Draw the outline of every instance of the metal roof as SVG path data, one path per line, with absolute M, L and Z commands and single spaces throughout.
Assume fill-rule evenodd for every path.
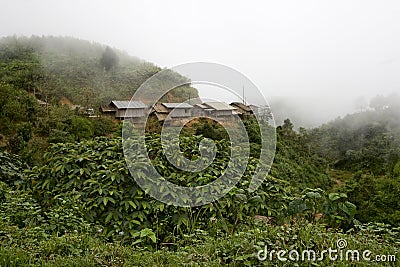
M 126 108 L 135 109 L 141 109 L 146 107 L 144 103 L 140 101 L 119 101 L 115 100 L 111 102 L 114 105 L 119 109 L 128 109 Z
M 102 105 L 101 107 L 101 111 L 104 112 L 115 112 L 116 110 L 115 108 L 110 106 L 111 105 Z
M 238 108 L 242 110 L 243 111 L 250 112 L 252 111 L 251 107 L 239 102 L 232 102 L 230 105 L 236 108 Z
M 203 109 L 207 109 L 208 107 L 202 104 L 196 104 L 195 107 L 198 107 Z
M 232 110 L 236 109 L 224 102 L 207 102 L 202 104 L 205 105 L 212 108 L 212 109 L 217 110 Z
M 159 113 L 167 113 L 169 112 L 167 108 L 164 106 L 158 103 L 153 106 L 153 110 Z
M 180 108 L 193 108 L 193 106 L 187 103 L 163 103 L 161 104 L 165 106 L 165 107 L 169 109 Z

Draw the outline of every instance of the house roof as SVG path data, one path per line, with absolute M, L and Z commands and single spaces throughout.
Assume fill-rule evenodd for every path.
M 198 107 L 202 109 L 207 109 L 208 107 L 202 104 L 196 104 L 195 107 Z
M 158 113 L 167 113 L 169 112 L 167 108 L 161 104 L 158 103 L 153 106 L 153 110 L 157 112 Z
M 162 103 L 162 105 L 169 109 L 180 108 L 193 108 L 193 106 L 187 103 Z
M 224 102 L 207 102 L 202 104 L 205 105 L 215 110 L 234 110 L 235 108 L 231 106 Z
M 154 113 L 159 121 L 163 121 L 167 118 L 168 114 L 155 112 Z
M 146 107 L 144 103 L 140 101 L 119 101 L 115 100 L 111 102 L 110 105 L 112 104 L 113 105 L 119 109 L 142 109 Z
M 230 105 L 240 109 L 243 111 L 249 112 L 253 112 L 252 111 L 251 107 L 239 102 L 232 102 Z
M 245 111 L 241 110 L 243 109 L 238 108 L 234 110 L 233 113 L 241 115 L 245 113 Z
M 115 108 L 109 105 L 102 105 L 101 107 L 101 111 L 104 112 L 115 112 L 116 110 Z

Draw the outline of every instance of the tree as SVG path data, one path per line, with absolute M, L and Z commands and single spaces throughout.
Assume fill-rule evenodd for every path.
M 108 45 L 102 55 L 100 62 L 102 67 L 107 71 L 116 66 L 117 66 L 119 59 L 116 53 L 115 53 Z
M 291 122 L 289 118 L 288 118 L 284 120 L 284 124 L 282 125 L 282 129 L 285 133 L 290 134 L 292 131 L 293 133 L 293 128 L 294 126 L 292 122 Z
M 70 134 L 74 135 L 75 140 L 79 141 L 83 139 L 91 138 L 93 136 L 94 132 L 93 126 L 91 122 L 91 121 L 86 118 L 77 116 L 75 116 L 71 118 L 71 123 L 69 128 L 68 129 Z
M 37 86 L 38 82 L 42 77 L 42 67 L 39 60 L 38 56 L 36 52 L 31 46 L 24 45 L 17 42 L 9 45 L 2 43 L 0 49 L 0 82 L 12 85 L 17 89 L 23 89 L 27 91 L 33 91 Z
M 384 95 L 377 95 L 371 99 L 370 102 L 369 106 L 374 109 L 376 110 L 380 110 L 385 108 L 389 103 L 388 98 L 383 96 Z
M 35 115 L 38 109 L 38 105 L 36 99 L 28 94 L 26 91 L 19 89 L 15 89 L 9 85 L 4 85 L 0 84 L 0 132 L 7 135 L 16 133 L 16 124 L 23 122 L 33 122 L 36 120 Z

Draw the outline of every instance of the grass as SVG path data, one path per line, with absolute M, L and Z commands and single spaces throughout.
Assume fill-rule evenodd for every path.
M 348 181 L 352 179 L 354 174 L 353 172 L 348 171 L 344 170 L 334 169 L 327 168 L 326 173 L 327 171 L 327 174 L 331 179 L 334 183 L 333 182 L 333 187 L 331 191 L 336 192 L 338 188 L 339 188 Z
M 313 263 L 308 261 L 300 262 L 289 261 L 281 262 L 275 257 L 273 261 L 259 261 L 256 257 L 256 253 L 267 245 L 269 249 L 299 250 L 312 249 L 319 251 L 330 248 L 335 249 L 337 240 L 342 239 L 347 240 L 347 249 L 370 250 L 375 255 L 398 255 L 400 248 L 400 243 L 397 236 L 364 232 L 343 233 L 339 231 L 325 229 L 324 225 L 302 224 L 275 226 L 258 223 L 251 226 L 240 225 L 237 233 L 230 235 L 220 233 L 216 236 L 209 236 L 206 231 L 198 230 L 193 234 L 180 237 L 176 246 L 162 247 L 154 249 L 115 242 L 111 243 L 96 237 L 80 233 L 71 234 L 68 238 L 64 236 L 60 237 L 52 236 L 45 240 L 40 240 L 39 245 L 31 240 L 25 240 L 24 249 L 19 245 L 11 243 L 0 248 L 0 266 L 154 266 L 255 266 L 259 265 L 270 266 L 308 266 Z M 351 265 L 364 266 L 382 266 L 383 263 L 360 261 L 356 262 L 337 261 L 333 262 L 325 257 L 324 261 L 315 262 L 316 266 L 347 266 Z M 383 264 L 383 266 L 396 266 L 394 262 Z

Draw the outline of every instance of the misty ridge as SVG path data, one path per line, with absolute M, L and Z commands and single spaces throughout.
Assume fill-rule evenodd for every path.
M 3 60 L 14 62 L 27 61 L 26 68 L 26 74 L 22 73 L 20 79 L 26 79 L 31 73 L 33 80 L 27 89 L 41 100 L 53 104 L 63 101 L 75 105 L 97 109 L 101 104 L 107 104 L 112 100 L 130 100 L 137 88 L 150 77 L 162 69 L 154 64 L 129 55 L 125 52 L 97 43 L 70 37 L 39 36 L 23 37 L 10 36 L 1 39 L 0 43 Z M 171 91 L 168 97 L 177 101 L 185 101 L 189 95 L 196 97 L 198 92 L 194 89 L 184 86 Z M 164 79 L 166 84 L 170 81 L 177 81 L 188 82 L 188 79 L 177 73 L 166 71 Z M 21 82 L 14 78 L 16 83 Z
M 370 98 L 364 97 L 347 97 L 330 95 L 328 96 L 273 96 L 268 98 L 274 117 L 276 124 L 281 125 L 286 118 L 290 118 L 297 129 L 300 127 L 311 128 L 320 126 L 331 121 L 345 117 L 351 114 L 385 109 L 391 107 L 395 110 L 400 107 L 400 97 L 396 92 L 386 95 L 379 94 Z M 367 121 L 363 121 L 365 124 Z
M 188 1 L 32 0 L 4 0 L 0 13 L 0 266 L 167 266 L 279 266 L 400 266 L 400 0 L 336 0 L 237 1 L 219 0 Z
M 129 100 L 143 82 L 163 69 L 154 64 L 130 55 L 117 49 L 108 46 L 71 37 L 38 36 L 24 37 L 11 36 L 0 39 L 0 59 L 2 63 L 0 77 L 4 86 L 4 96 L 16 94 L 28 94 L 35 97 L 50 116 L 45 119 L 41 118 L 35 125 L 26 126 L 32 131 L 32 127 L 39 127 L 41 133 L 49 137 L 50 142 L 78 140 L 82 138 L 81 134 L 71 137 L 70 132 L 78 131 L 79 124 L 71 125 L 70 116 L 80 116 L 90 109 L 95 114 L 99 114 L 99 108 L 113 100 Z M 396 93 L 366 97 L 355 97 L 339 95 L 320 96 L 316 93 L 315 95 L 267 96 L 276 126 L 295 130 L 302 135 L 307 135 L 319 144 L 324 144 L 326 138 L 337 144 L 330 150 L 338 152 L 342 156 L 349 151 L 361 149 L 365 141 L 363 136 L 377 135 L 369 132 L 373 128 L 379 128 L 382 134 L 393 136 L 395 145 L 400 134 L 400 96 Z M 157 88 L 168 88 L 168 84 L 177 82 L 186 85 L 178 87 L 163 96 L 160 102 L 182 102 L 199 97 L 197 87 L 191 85 L 191 79 L 173 71 L 164 71 L 162 77 L 153 84 L 155 85 L 142 94 L 142 101 L 146 102 L 146 98 L 158 93 Z M 101 135 L 112 132 L 114 128 L 108 120 L 96 122 L 98 129 L 90 129 L 93 122 L 85 121 L 88 132 L 84 131 L 83 136 Z M 337 141 L 338 137 L 362 140 L 356 144 L 351 140 L 348 147 L 341 147 Z M 218 125 L 214 125 L 216 132 L 209 130 L 221 139 L 224 135 Z M 14 132 L 7 123 L 7 115 L 3 123 L 5 132 Z M 161 126 L 156 122 L 152 122 L 151 129 L 158 132 Z M 3 99 L 4 113 L 8 110 L 6 106 L 16 104 Z M 7 147 L 6 133 L 3 138 L 3 145 Z M 59 112 L 65 112 L 64 119 L 59 117 Z M 35 114 L 26 110 L 29 116 L 34 118 Z M 103 125 L 109 125 L 110 129 L 100 129 Z M 254 96 L 245 94 L 247 100 Z M 38 111 L 37 116 L 42 117 L 42 113 Z M 46 142 L 37 146 L 46 146 Z M 204 133 L 208 131 L 198 130 Z M 337 136 L 331 136 L 335 132 Z
M 138 57 L 130 55 L 126 52 L 97 43 L 71 37 L 40 36 L 24 37 L 3 37 L 0 43 L 3 48 L 12 49 L 27 47 L 32 50 L 43 73 L 39 79 L 43 81 L 36 92 L 41 100 L 57 102 L 64 97 L 71 101 L 76 105 L 89 105 L 95 108 L 101 104 L 105 104 L 114 99 L 130 99 L 136 88 L 149 77 L 162 69 Z M 363 96 L 337 95 L 319 95 L 317 91 L 314 96 L 308 94 L 304 95 L 299 94 L 282 96 L 266 96 L 272 110 L 276 124 L 281 125 L 286 118 L 290 118 L 297 130 L 301 127 L 310 128 L 316 127 L 340 117 L 357 112 L 366 111 L 375 108 L 373 101 L 386 101 L 389 106 L 393 102 L 398 102 L 398 95 L 394 93 L 385 96 L 381 95 L 367 97 Z M 180 96 L 173 96 L 173 91 L 169 98 L 178 101 L 185 101 L 190 94 L 193 99 L 199 94 L 188 87 L 188 93 L 182 93 L 182 87 Z M 103 57 L 108 53 L 112 53 L 109 59 Z M 252 96 L 247 96 L 250 100 Z M 170 78 L 166 77 L 166 81 Z

